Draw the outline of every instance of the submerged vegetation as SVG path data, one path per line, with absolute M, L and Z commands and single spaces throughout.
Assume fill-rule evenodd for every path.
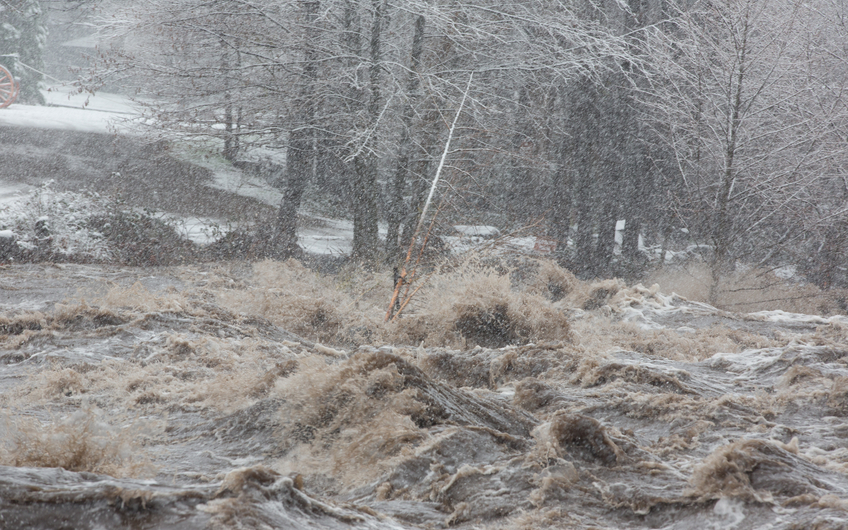
M 349 265 L 332 274 L 318 273 L 295 261 L 236 262 L 136 268 L 78 264 L 5 265 L 2 281 L 15 286 L 0 318 L 0 373 L 15 377 L 0 377 L 0 461 L 4 493 L 0 508 L 7 522 L 45 513 L 33 527 L 54 528 L 48 515 L 88 506 L 77 522 L 124 513 L 129 505 L 135 522 L 173 517 L 187 528 L 216 528 L 210 518 L 242 523 L 259 512 L 268 526 L 285 528 L 295 516 L 319 527 L 336 528 L 320 517 L 408 527 L 486 525 L 495 528 L 654 528 L 669 520 L 727 522 L 726 510 L 739 510 L 758 525 L 776 521 L 791 507 L 790 521 L 804 526 L 817 517 L 841 518 L 848 493 L 844 453 L 829 422 L 844 417 L 846 319 L 771 311 L 732 313 L 643 286 L 610 280 L 585 283 L 550 261 L 527 258 L 517 260 L 469 260 L 436 269 L 401 316 L 393 322 L 383 319 L 391 287 L 384 274 Z M 49 467 L 67 470 L 58 479 Z
M 70 471 L 101 473 L 117 477 L 130 476 L 150 476 L 155 474 L 142 447 L 143 440 L 153 434 L 142 429 L 143 421 L 123 426 L 106 423 L 102 411 L 91 405 L 85 405 L 74 413 L 45 422 L 19 414 L 11 415 L 8 410 L 0 418 L 0 430 L 3 434 L 3 441 L 0 445 L 0 465 L 20 467 L 55 467 Z M 54 372 L 51 383 L 58 386 L 61 393 L 81 392 L 82 381 L 77 373 L 69 369 Z M 78 379 L 74 382 L 67 380 L 69 376 Z

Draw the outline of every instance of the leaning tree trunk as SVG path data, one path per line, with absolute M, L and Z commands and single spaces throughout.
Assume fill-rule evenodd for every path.
M 438 148 L 439 133 L 442 123 L 440 114 L 436 110 L 430 110 L 425 115 L 420 126 L 420 143 L 419 154 L 410 160 L 410 176 L 412 180 L 409 191 L 410 195 L 410 201 L 409 206 L 402 222 L 402 228 L 400 236 L 400 249 L 406 249 L 410 246 L 416 226 L 420 216 L 428 186 L 428 176 L 433 173 L 434 155 Z

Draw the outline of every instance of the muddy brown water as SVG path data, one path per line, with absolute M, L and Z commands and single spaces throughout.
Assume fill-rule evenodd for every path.
M 642 325 L 686 338 L 696 329 L 737 327 L 768 339 L 770 346 L 684 360 L 619 349 L 595 351 L 563 343 L 461 351 L 398 345 L 329 348 L 289 333 L 258 316 L 233 312 L 216 303 L 216 291 L 252 282 L 249 264 L 227 269 L 229 278 L 213 266 L 150 268 L 37 264 L 0 268 L 0 456 L 0 527 L 5 528 L 663 528 L 848 528 L 848 349 L 844 317 L 810 318 L 787 314 L 734 315 L 677 298 L 643 293 L 595 311 L 572 311 L 574 326 L 587 319 L 639 320 Z
M 7 265 L 0 267 L 0 528 L 67 529 L 357 528 L 780 529 L 848 529 L 848 319 L 779 313 L 735 314 L 637 287 L 588 311 L 557 302 L 576 332 L 569 340 L 533 345 L 457 350 L 400 344 L 322 345 L 285 330 L 263 317 L 262 307 L 229 309 L 225 295 L 236 290 L 265 290 L 252 265 L 243 263 L 150 268 L 61 264 Z M 57 131 L 0 128 L 0 163 L 16 181 L 37 185 L 54 174 L 59 188 L 120 194 L 131 205 L 200 216 L 252 218 L 268 211 L 264 205 L 203 186 L 211 175 L 137 139 Z M 613 347 L 607 333 L 626 338 Z

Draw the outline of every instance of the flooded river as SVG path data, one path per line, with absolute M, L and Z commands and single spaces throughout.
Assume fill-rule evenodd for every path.
M 39 264 L 0 267 L 0 527 L 45 529 L 378 528 L 827 529 L 848 527 L 848 319 L 771 311 L 737 315 L 643 286 L 596 289 L 581 304 L 569 297 L 544 302 L 569 323 L 545 339 L 499 347 L 467 332 L 458 343 L 432 341 L 433 334 L 394 343 L 374 329 L 333 323 L 333 299 L 323 292 L 299 293 L 297 304 L 279 308 L 294 286 L 267 276 L 277 266 L 241 264 L 151 268 Z M 411 308 L 404 338 L 425 320 Z M 349 303 L 352 314 L 371 310 L 365 297 Z M 295 326 L 298 307 L 309 308 L 309 319 Z

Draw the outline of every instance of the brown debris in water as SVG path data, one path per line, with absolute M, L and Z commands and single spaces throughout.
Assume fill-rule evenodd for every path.
M 819 498 L 831 492 L 828 483 L 821 479 L 829 473 L 799 456 L 798 439 L 793 439 L 787 444 L 772 440 L 745 439 L 719 447 L 695 469 L 690 480 L 692 488 L 689 494 L 700 501 L 725 497 L 737 497 L 747 500 L 770 503 L 777 497 L 798 499 L 805 495 Z
M 7 349 L 18 349 L 40 334 L 46 336 L 59 331 L 68 333 L 77 332 L 95 332 L 104 328 L 113 328 L 124 324 L 132 320 L 109 309 L 89 306 L 86 302 L 75 304 L 57 304 L 54 311 L 48 315 L 41 312 L 26 312 L 11 318 L 0 316 L 0 347 Z
M 8 339 L 9 336 L 19 335 L 26 331 L 41 331 L 46 325 L 45 315 L 40 312 L 34 312 L 32 313 L 27 313 L 11 318 L 0 316 L 0 340 Z
M 843 417 L 848 416 L 848 377 L 838 377 L 833 380 L 831 388 L 827 396 L 827 405 L 835 415 Z
M 609 435 L 606 428 L 597 420 L 588 416 L 561 412 L 552 417 L 550 427 L 550 436 L 557 443 L 556 447 L 562 456 L 567 454 L 584 461 L 596 461 L 606 466 L 621 465 L 629 460 L 625 453 Z
M 586 387 L 601 386 L 611 382 L 620 380 L 641 385 L 648 385 L 664 391 L 683 393 L 693 393 L 682 384 L 677 376 L 658 373 L 647 368 L 633 364 L 607 363 L 596 368 L 581 378 L 581 384 Z
M 287 401 L 281 412 L 285 421 L 281 439 L 288 449 L 312 453 L 329 451 L 337 464 L 336 471 L 351 481 L 361 482 L 363 473 L 371 480 L 389 468 L 396 459 L 406 457 L 427 436 L 427 430 L 438 425 L 459 425 L 486 430 L 506 443 L 516 443 L 522 437 L 527 437 L 536 422 L 534 418 L 501 403 L 474 396 L 433 379 L 401 357 L 383 352 L 361 352 L 336 365 L 328 365 L 323 359 L 305 358 L 300 361 L 298 370 L 290 376 L 277 382 L 274 393 Z
M 468 351 L 446 350 L 432 350 L 420 355 L 417 361 L 418 366 L 430 376 L 458 387 L 495 388 L 526 377 L 539 377 L 555 366 L 560 366 L 571 357 L 563 343 L 543 343 L 538 345 L 528 345 L 495 350 L 478 348 Z
M 147 436 L 144 431 L 150 427 L 143 425 L 120 427 L 106 423 L 99 410 L 91 406 L 81 409 L 60 420 L 46 423 L 22 416 L 0 416 L 0 465 L 36 467 L 57 467 L 72 471 L 83 471 L 108 474 L 116 477 L 150 475 L 153 470 L 148 456 L 140 444 Z
M 815 331 L 820 348 L 808 348 L 801 330 L 781 337 L 772 323 L 735 320 L 725 314 L 691 319 L 684 313 L 656 317 L 689 329 L 652 330 L 619 320 L 626 311 L 660 306 L 662 295 L 640 287 L 614 294 L 562 275 L 562 299 L 548 288 L 553 279 L 531 274 L 519 281 L 509 270 L 456 270 L 437 274 L 400 323 L 385 326 L 379 320 L 385 309 L 378 277 L 351 267 L 334 277 L 321 277 L 293 263 L 223 265 L 177 272 L 184 287 L 154 291 L 137 284 L 50 311 L 6 315 L 7 346 L 31 336 L 18 353 L 50 352 L 12 368 L 30 376 L 0 398 L 3 404 L 42 414 L 51 408 L 72 412 L 87 398 L 105 409 L 173 419 L 155 443 L 173 443 L 160 460 L 168 465 L 179 442 L 206 451 L 178 481 L 214 481 L 201 509 L 221 527 L 239 524 L 274 527 L 264 506 L 342 521 L 292 496 L 291 490 L 336 501 L 367 504 L 358 514 L 384 513 L 407 525 L 511 528 L 560 524 L 565 527 L 664 527 L 675 516 L 722 521 L 712 508 L 720 498 L 734 498 L 754 524 L 772 520 L 759 511 L 780 504 L 823 519 L 844 505 L 846 454 L 839 441 L 846 431 L 835 416 L 846 415 L 843 333 L 836 320 Z M 474 348 L 475 334 L 456 331 L 478 317 L 481 308 L 503 320 L 515 344 L 496 349 Z M 115 501 L 139 510 L 150 506 L 147 490 L 128 487 Z M 745 348 L 784 347 L 790 339 L 799 344 L 771 364 Z M 512 312 L 517 306 L 536 330 L 523 336 Z M 242 458 L 262 465 L 226 475 Z M 797 428 L 809 405 L 815 431 Z M 553 322 L 534 310 L 533 303 L 556 314 Z M 158 454 L 142 444 L 135 450 L 156 460 Z M 409 346 L 381 346 L 399 336 Z M 49 431 L 62 422 L 42 423 L 36 430 Z M 580 309 L 593 300 L 605 301 L 594 310 Z M 304 340 L 278 327 L 294 326 Z M 802 440 L 803 452 L 790 439 L 796 435 Z M 815 446 L 819 432 L 829 439 Z
M 556 302 L 568 296 L 578 288 L 580 282 L 572 272 L 562 267 L 553 260 L 527 260 L 535 264 L 537 268 L 526 288 L 527 292 L 549 298 L 552 302 Z
M 423 341 L 426 345 L 456 347 L 463 349 L 479 346 L 493 348 L 544 341 L 570 341 L 572 337 L 566 314 L 543 296 L 532 291 L 521 291 L 512 283 L 509 272 L 492 268 L 478 267 L 468 264 L 458 269 L 434 275 L 415 300 L 408 318 L 401 318 L 391 329 L 389 339 L 395 342 L 418 344 Z
M 255 466 L 235 469 L 225 475 L 218 490 L 210 501 L 201 507 L 201 510 L 212 515 L 212 528 L 278 528 L 280 523 L 280 508 L 285 515 L 294 510 L 315 516 L 326 517 L 349 525 L 364 522 L 365 518 L 361 513 L 337 507 L 310 496 L 302 490 L 302 478 L 298 475 L 294 477 L 283 476 L 278 472 L 261 464 Z M 284 520 L 294 528 L 298 525 L 287 516 Z
M 543 382 L 533 377 L 528 377 L 515 384 L 515 393 L 513 399 L 513 404 L 531 413 L 556 404 L 564 400 L 564 396 L 559 392 Z

